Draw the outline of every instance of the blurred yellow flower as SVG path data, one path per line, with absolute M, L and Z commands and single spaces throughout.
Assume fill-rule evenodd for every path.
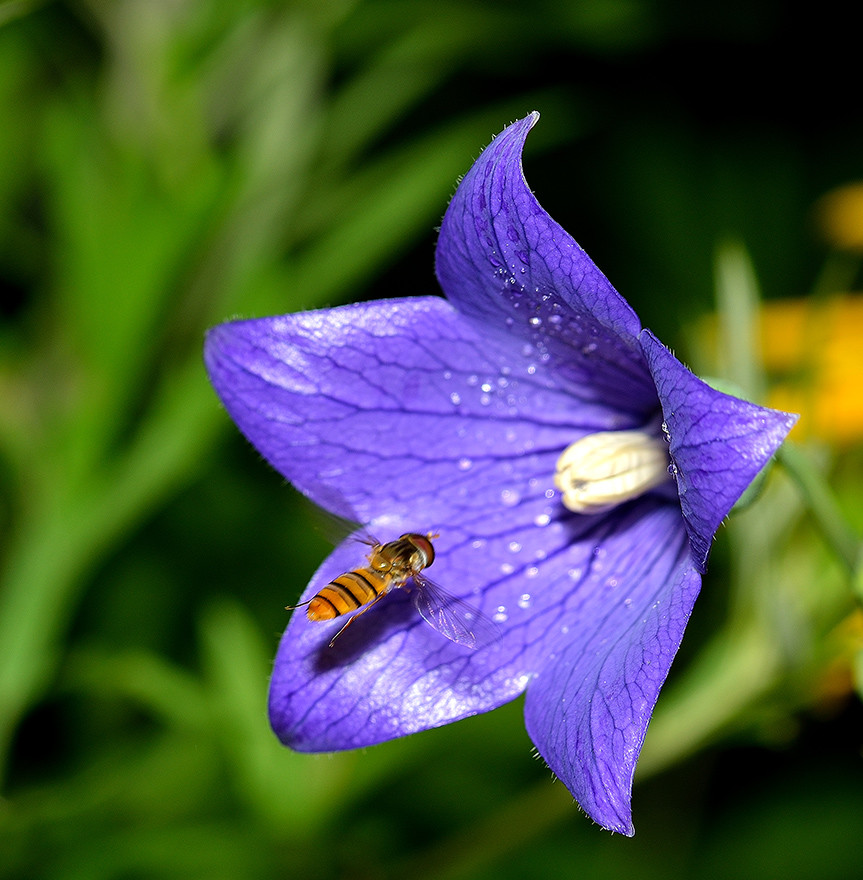
M 821 665 L 818 677 L 813 683 L 814 708 L 823 712 L 835 711 L 843 705 L 847 699 L 861 684 L 856 671 L 863 648 L 863 610 L 856 608 L 827 635 L 824 644 L 826 651 L 826 662 Z
M 862 295 L 846 294 L 822 299 L 796 299 L 764 303 L 761 312 L 761 340 L 763 364 L 769 380 L 768 404 L 780 409 L 802 413 L 795 431 L 797 439 L 817 437 L 843 446 L 863 440 L 863 299 Z M 861 223 L 863 223 L 863 188 L 861 188 Z M 861 225 L 861 245 L 863 245 L 863 225 Z
M 838 250 L 863 252 L 863 181 L 840 186 L 829 192 L 821 198 L 816 207 L 816 220 L 821 234 L 829 245 Z

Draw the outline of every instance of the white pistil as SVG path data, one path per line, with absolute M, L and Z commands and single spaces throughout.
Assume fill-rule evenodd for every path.
M 589 514 L 605 512 L 626 501 L 633 499 L 671 479 L 669 472 L 670 462 L 667 443 L 662 439 L 646 432 L 637 430 L 599 432 L 587 435 L 569 446 L 558 459 L 554 481 L 561 493 L 564 506 L 575 512 Z

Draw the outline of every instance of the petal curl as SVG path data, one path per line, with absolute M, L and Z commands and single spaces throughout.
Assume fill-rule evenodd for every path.
M 486 494 L 500 495 L 520 477 L 507 469 L 527 457 L 559 450 L 586 431 L 636 426 L 638 421 L 599 401 L 592 387 L 561 389 L 550 369 L 514 347 L 511 340 L 500 340 L 483 333 L 442 299 L 429 297 L 374 302 L 327 310 L 223 324 L 208 332 L 204 358 L 213 385 L 236 423 L 261 454 L 301 491 L 323 507 L 343 517 L 368 522 L 382 515 L 424 517 L 427 523 L 449 522 L 457 511 L 488 503 Z
M 658 506 L 627 526 L 623 522 L 604 550 L 614 562 L 614 578 L 603 569 L 592 572 L 589 579 L 600 609 L 588 614 L 568 640 L 559 642 L 527 690 L 525 713 L 527 730 L 542 756 L 592 819 L 608 829 L 630 836 L 634 833 L 631 816 L 631 788 L 636 763 L 656 700 L 677 650 L 700 587 L 700 575 L 692 564 L 687 537 L 674 505 Z
M 679 497 L 695 560 L 703 572 L 713 537 L 721 522 L 761 469 L 767 464 L 797 420 L 798 416 L 760 406 L 713 389 L 693 374 L 648 330 L 641 333 L 641 340 L 660 398 Z
M 448 300 L 458 309 L 489 332 L 509 334 L 534 346 L 537 358 L 552 363 L 559 381 L 591 385 L 622 411 L 645 413 L 655 402 L 655 392 L 636 338 L 641 328 L 636 314 L 572 237 L 546 213 L 528 188 L 522 169 L 521 158 L 525 138 L 540 116 L 536 112 L 507 128 L 490 143 L 461 182 L 444 216 L 436 252 L 436 272 Z

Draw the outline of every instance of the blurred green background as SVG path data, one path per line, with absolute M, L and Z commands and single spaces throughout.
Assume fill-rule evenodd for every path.
M 0 19 L 0 878 L 68 880 L 160 878 L 401 878 L 717 877 L 851 878 L 863 871 L 863 737 L 860 582 L 855 556 L 861 524 L 863 389 L 857 350 L 863 327 L 858 298 L 863 209 L 846 185 L 863 178 L 863 116 L 859 109 L 859 40 L 846 5 L 822 3 L 799 19 L 787 4 L 765 0 L 711 4 L 647 0 L 534 0 L 530 3 L 384 0 L 309 0 L 291 3 L 212 0 L 4 1 Z M 543 114 L 525 153 L 528 180 L 547 209 L 577 238 L 650 326 L 699 370 L 734 380 L 755 397 L 803 410 L 797 438 L 808 476 L 800 485 L 777 467 L 759 501 L 721 530 L 700 603 L 648 735 L 635 792 L 636 839 L 616 838 L 592 826 L 532 752 L 518 702 L 492 714 L 357 753 L 308 757 L 278 746 L 264 710 L 268 671 L 286 612 L 328 549 L 308 506 L 250 450 L 217 403 L 200 363 L 203 332 L 219 320 L 325 306 L 367 297 L 434 293 L 434 233 L 455 184 L 493 134 L 534 108 Z

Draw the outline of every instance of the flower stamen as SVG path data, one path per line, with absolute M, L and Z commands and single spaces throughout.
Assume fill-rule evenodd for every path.
M 573 512 L 588 514 L 603 513 L 670 480 L 668 444 L 662 439 L 644 430 L 598 432 L 584 436 L 566 449 L 558 459 L 554 481 L 555 485 L 561 492 L 563 505 Z

